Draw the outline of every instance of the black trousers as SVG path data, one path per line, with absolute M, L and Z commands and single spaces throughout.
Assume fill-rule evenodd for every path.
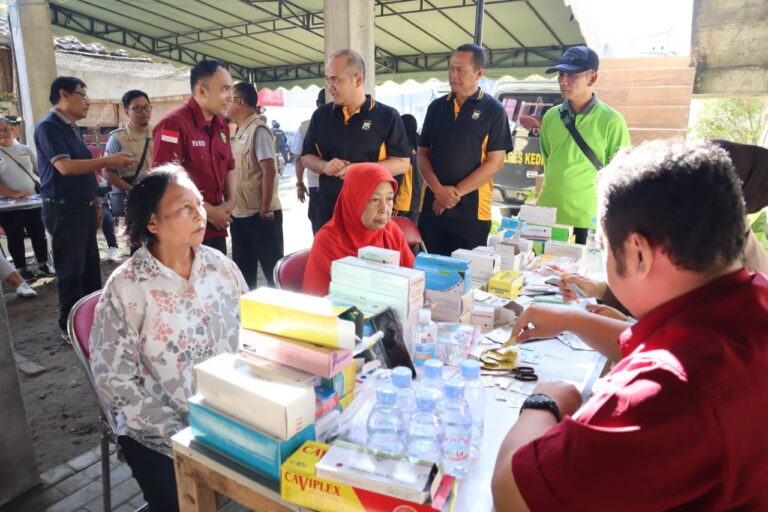
M 28 209 L 0 212 L 0 225 L 3 229 L 7 237 L 8 248 L 14 264 L 17 269 L 26 267 L 25 248 L 24 240 L 25 234 L 29 235 L 37 262 L 47 262 L 48 258 L 47 240 L 41 216 L 41 208 Z
M 580 244 L 586 244 L 587 237 L 588 233 L 588 228 L 582 228 L 574 227 L 573 231 L 574 233 L 575 243 Z
M 316 205 L 314 209 L 315 220 L 313 222 L 313 229 L 319 230 L 323 226 L 332 218 L 338 195 L 329 195 L 318 191 L 314 199 Z
M 173 459 L 161 453 L 157 452 L 126 436 L 119 436 L 118 441 L 127 462 L 132 472 L 133 477 L 138 483 L 151 512 L 178 512 L 179 508 L 174 466 Z
M 318 225 L 316 212 L 318 205 L 317 194 L 318 196 L 318 187 L 311 187 L 307 189 L 309 194 L 308 205 L 308 217 L 311 223 L 314 236 L 317 232 L 323 225 Z
M 240 269 L 250 289 L 255 289 L 257 285 L 257 274 L 259 263 L 269 285 L 274 287 L 273 271 L 276 263 L 284 255 L 283 216 L 281 210 L 276 210 L 272 221 L 262 219 L 258 214 L 241 218 L 234 217 L 230 228 L 232 237 L 232 249 L 233 259 Z
M 93 206 L 84 202 L 74 202 L 62 204 L 44 200 L 42 210 L 43 221 L 52 238 L 52 245 L 60 307 L 59 328 L 66 332 L 67 319 L 72 306 L 82 297 L 101 288 L 100 262 L 96 238 L 96 212 Z
M 422 213 L 419 218 L 418 226 L 428 252 L 449 256 L 455 250 L 460 248 L 467 249 L 472 249 L 478 246 L 487 244 L 487 239 L 491 225 L 491 221 L 483 221 L 472 219 L 459 219 Z
M 225 255 L 227 254 L 226 237 L 216 237 L 214 238 L 210 238 L 204 241 L 203 245 L 219 250 L 221 252 Z

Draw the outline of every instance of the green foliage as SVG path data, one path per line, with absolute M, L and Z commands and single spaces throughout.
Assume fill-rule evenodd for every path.
M 764 114 L 768 109 L 768 98 L 719 98 L 703 100 L 703 108 L 692 129 L 693 137 L 701 139 L 723 139 L 735 142 L 749 144 L 757 144 L 761 135 Z

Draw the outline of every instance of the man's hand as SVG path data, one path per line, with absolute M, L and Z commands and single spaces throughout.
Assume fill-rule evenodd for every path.
M 259 214 L 261 219 L 271 222 L 274 221 L 274 212 L 268 210 L 262 209 Z
M 225 230 L 229 227 L 231 216 L 231 209 L 226 202 L 218 206 L 207 205 L 206 211 L 207 213 L 207 222 L 211 224 L 215 228 L 221 230 Z
M 107 167 L 112 167 L 120 169 L 124 168 L 129 165 L 138 164 L 138 160 L 134 158 L 131 153 L 127 152 L 118 152 L 107 157 L 108 163 Z
M 7 197 L 13 199 L 20 199 L 25 198 L 31 195 L 31 193 L 14 191 L 8 194 L 7 193 Z
M 579 274 L 565 274 L 558 285 L 563 296 L 564 301 L 575 301 L 581 299 L 571 288 L 569 284 L 577 286 L 581 289 L 585 297 L 593 297 L 600 300 L 605 296 L 608 286 L 606 282 L 591 279 Z
M 433 213 L 437 216 L 439 216 L 443 214 L 447 209 L 447 207 L 446 207 L 436 199 L 434 200 L 433 201 L 432 207 Z
M 537 385 L 533 392 L 535 394 L 539 393 L 549 396 L 556 402 L 562 417 L 571 416 L 576 412 L 581 405 L 582 401 L 582 397 L 576 386 L 562 382 L 545 382 Z
M 532 304 L 521 313 L 512 329 L 512 336 L 516 335 L 519 342 L 523 342 L 533 339 L 554 337 L 567 329 L 569 309 L 552 305 L 537 304 Z
M 297 194 L 298 200 L 302 203 L 304 203 L 308 195 L 308 191 L 306 185 L 302 182 L 298 182 L 296 185 Z
M 442 186 L 434 191 L 435 197 L 445 208 L 452 208 L 456 206 L 461 199 L 461 195 L 459 191 L 456 187 L 450 186 Z
M 335 158 L 331 160 L 326 162 L 323 167 L 323 173 L 329 176 L 341 177 L 347 171 L 341 172 L 351 163 L 348 161 Z
M 631 319 L 618 310 L 612 307 L 604 305 L 598 304 L 590 304 L 586 306 L 587 311 L 601 316 L 626 322 L 630 321 Z

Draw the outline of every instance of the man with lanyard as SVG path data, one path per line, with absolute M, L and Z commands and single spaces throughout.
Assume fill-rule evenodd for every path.
M 559 108 L 551 108 L 544 115 L 541 126 L 540 144 L 545 168 L 544 182 L 536 205 L 557 208 L 557 223 L 574 226 L 575 241 L 584 244 L 596 213 L 597 197 L 595 182 L 598 170 L 609 162 L 619 149 L 631 144 L 626 122 L 618 112 L 599 100 L 592 90 L 598 75 L 599 58 L 594 51 L 584 46 L 576 46 L 564 51 L 557 66 L 547 69 L 547 73 L 558 72 L 558 80 L 564 101 Z M 587 150 L 583 150 L 572 134 L 571 129 L 581 137 Z
M 319 107 L 312 116 L 302 151 L 302 162 L 304 167 L 319 174 L 319 189 L 317 197 L 316 222 L 318 229 L 331 219 L 344 177 L 351 163 L 376 162 L 383 166 L 395 177 L 408 171 L 410 150 L 402 122 L 396 110 L 376 101 L 369 95 L 364 94 L 365 67 L 362 57 L 352 49 L 342 49 L 329 56 L 325 69 L 326 87 L 334 101 Z
M 226 254 L 226 238 L 235 199 L 235 187 L 234 160 L 231 152 L 229 129 L 223 117 L 232 101 L 232 90 L 233 82 L 230 74 L 219 61 L 203 60 L 194 66 L 190 73 L 192 96 L 185 105 L 167 114 L 153 130 L 152 167 L 171 162 L 180 162 L 203 196 L 208 224 L 203 243 Z
M 257 272 L 259 263 L 270 286 L 274 286 L 273 273 L 275 264 L 284 255 L 282 226 L 283 222 L 281 206 L 278 195 L 278 185 L 275 142 L 271 131 L 259 116 L 257 91 L 252 83 L 242 82 L 235 85 L 232 104 L 228 114 L 238 127 L 232 144 L 237 184 L 236 197 L 231 230 L 233 259 L 240 269 L 250 289 L 255 289 L 257 285 Z
M 485 54 L 481 47 L 471 44 L 463 44 L 451 55 L 449 66 L 449 78 L 451 93 L 432 102 L 427 111 L 419 141 L 418 164 L 427 187 L 419 220 L 419 227 L 428 252 L 449 255 L 458 248 L 470 249 L 486 244 L 491 224 L 491 204 L 494 176 L 502 169 L 506 153 L 512 149 L 512 140 L 505 110 L 499 102 L 479 88 L 479 79 L 484 73 Z
M 62 76 L 52 82 L 49 99 L 53 107 L 50 112 L 36 127 L 34 136 L 41 176 L 40 192 L 43 199 L 42 212 L 43 222 L 52 239 L 52 246 L 60 305 L 59 326 L 65 338 L 68 316 L 72 306 L 82 297 L 101 288 L 99 253 L 96 240 L 96 231 L 100 224 L 102 213 L 100 199 L 97 195 L 97 181 L 94 174 L 104 167 L 122 168 L 138 163 L 129 152 L 118 152 L 107 157 L 92 159 L 90 151 L 82 139 L 75 122 L 87 117 L 90 104 L 84 82 L 78 78 Z
M 125 115 L 129 118 L 128 126 L 112 131 L 106 146 L 106 154 L 112 154 L 122 151 L 126 151 L 132 154 L 139 161 L 138 165 L 128 167 L 122 170 L 114 168 L 107 168 L 106 177 L 112 187 L 111 198 L 112 212 L 114 216 L 123 216 L 125 199 L 134 181 L 141 175 L 145 174 L 151 168 L 152 158 L 152 131 L 149 124 L 152 110 L 152 106 L 146 93 L 139 90 L 130 90 L 123 95 L 122 102 Z
M 306 137 L 309 128 L 310 120 L 303 121 L 294 136 L 292 149 L 295 156 L 295 172 L 297 180 L 296 186 L 298 199 L 303 203 L 308 198 L 308 217 L 312 226 L 313 235 L 322 227 L 317 225 L 315 210 L 317 203 L 316 197 L 319 185 L 319 177 L 317 173 L 306 168 L 307 180 L 306 186 L 303 179 L 305 168 L 303 161 L 301 157 L 303 142 Z M 325 104 L 325 89 L 320 89 L 316 101 L 316 107 L 318 108 Z

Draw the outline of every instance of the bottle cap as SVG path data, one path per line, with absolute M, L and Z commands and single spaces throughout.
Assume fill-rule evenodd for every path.
M 431 310 L 426 308 L 424 308 L 419 311 L 419 323 L 427 323 L 431 322 Z
M 416 400 L 418 410 L 428 412 L 433 411 L 435 408 L 438 396 L 438 392 L 433 389 L 421 389 L 417 395 Z
M 463 381 L 455 380 L 451 380 L 446 383 L 445 388 L 445 393 L 446 397 L 451 398 L 464 398 L 464 393 L 465 385 Z
M 472 359 L 465 359 L 460 365 L 460 369 L 462 377 L 472 379 L 479 377 L 480 371 L 481 366 L 479 361 Z
M 377 389 L 377 403 L 384 405 L 395 405 L 397 398 L 397 391 L 393 386 L 389 385 L 385 385 Z
M 403 366 L 399 366 L 392 370 L 392 381 L 395 386 L 399 388 L 406 388 L 410 387 L 412 380 L 412 371 L 408 368 Z
M 442 361 L 433 358 L 428 360 L 424 364 L 424 370 L 426 378 L 435 378 L 439 379 L 442 378 L 443 365 Z

